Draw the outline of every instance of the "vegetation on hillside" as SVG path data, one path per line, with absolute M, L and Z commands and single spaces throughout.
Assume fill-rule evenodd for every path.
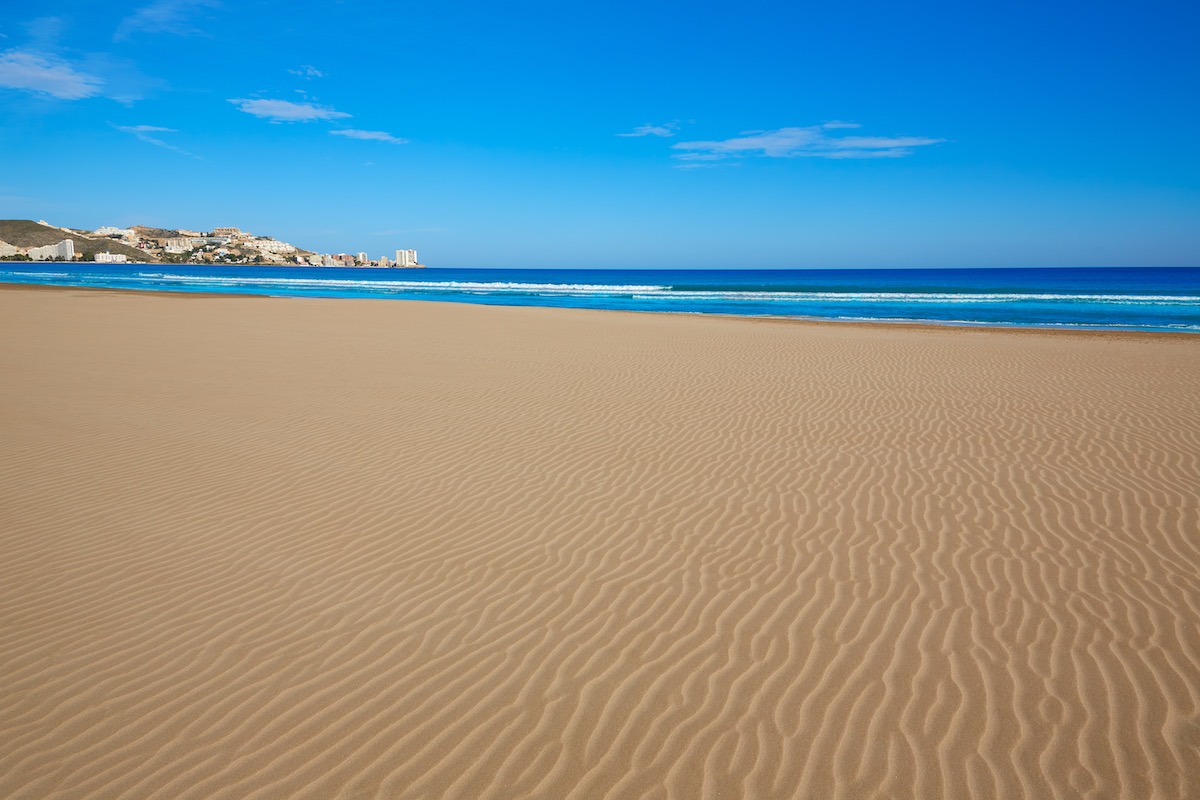
M 155 260 L 139 249 L 125 245 L 111 238 L 87 236 L 40 224 L 31 220 L 0 220 L 0 240 L 16 247 L 26 248 L 57 244 L 65 239 L 71 239 L 74 243 L 76 254 L 81 260 L 92 261 L 99 252 L 123 254 L 133 261 L 151 262 Z

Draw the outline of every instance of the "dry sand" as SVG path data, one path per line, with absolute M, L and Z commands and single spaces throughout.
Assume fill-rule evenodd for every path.
M 11 289 L 0 297 L 0 798 L 38 798 L 1197 798 L 1200 785 L 1200 337 L 1094 336 L 755 322 L 745 320 L 374 301 L 199 297 Z

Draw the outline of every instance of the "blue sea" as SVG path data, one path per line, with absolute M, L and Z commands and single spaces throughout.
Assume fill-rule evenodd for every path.
M 1179 331 L 1200 333 L 1200 268 L 1047 268 L 831 270 L 601 270 L 441 269 L 409 270 L 326 268 L 203 267 L 192 265 L 144 265 L 72 264 L 0 262 L 0 282 L 142 290 L 317 297 L 409 299 L 499 305 L 545 306 L 654 312 L 886 322 L 920 322 L 952 325 Z

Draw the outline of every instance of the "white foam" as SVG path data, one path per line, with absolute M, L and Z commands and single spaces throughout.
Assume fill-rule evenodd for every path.
M 648 285 L 458 281 L 375 280 L 320 278 L 290 278 L 259 276 L 205 276 L 151 273 L 138 273 L 136 278 L 174 281 L 199 286 L 303 288 L 353 289 L 400 292 L 463 292 L 479 294 L 604 295 L 626 295 L 639 300 L 691 300 L 778 302 L 861 302 L 950 303 L 1070 302 L 1138 304 L 1200 304 L 1200 296 L 1168 295 L 1030 293 L 860 292 L 810 291 L 676 290 L 669 286 Z M 117 279 L 133 280 L 124 276 L 112 276 Z
M 1088 302 L 1134 304 L 1145 303 L 1164 304 L 1200 304 L 1200 296 L 1172 295 L 1113 295 L 1091 294 L 1011 293 L 954 293 L 870 292 L 769 292 L 741 291 L 688 291 L 684 290 L 652 295 L 637 294 L 634 299 L 729 300 L 802 302 L 889 302 L 918 303 L 989 303 L 1038 301 L 1051 302 Z
M 514 293 L 593 294 L 627 294 L 662 291 L 670 287 L 647 285 L 565 284 L 541 283 L 446 281 L 365 280 L 317 278 L 286 278 L 262 276 L 202 276 L 169 274 L 139 273 L 137 277 L 175 281 L 198 285 L 244 286 L 268 286 L 284 288 L 321 288 L 417 291 L 448 291 Z
M 6 271 L 0 271 L 0 275 L 15 277 L 53 278 L 63 278 L 76 277 L 69 273 L 55 272 L 35 272 L 13 271 L 4 270 Z

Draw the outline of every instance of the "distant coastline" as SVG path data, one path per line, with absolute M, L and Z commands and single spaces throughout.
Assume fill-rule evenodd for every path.
M 132 263 L 312 267 L 361 267 L 420 269 L 426 267 L 419 260 L 415 249 L 401 248 L 394 250 L 394 258 L 385 254 L 373 260 L 365 251 L 354 253 L 319 253 L 267 236 L 256 235 L 236 227 L 219 227 L 206 231 L 185 228 L 169 229 L 140 226 L 125 228 L 103 226 L 92 231 L 55 226 L 45 220 L 0 220 L 0 261 L 42 261 L 109 264 Z

